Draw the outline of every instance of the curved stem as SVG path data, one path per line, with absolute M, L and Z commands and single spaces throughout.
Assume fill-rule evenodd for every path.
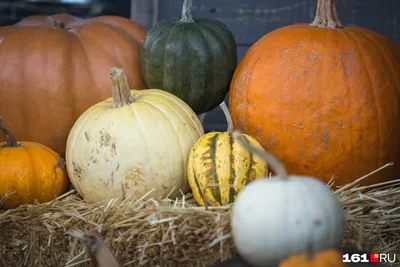
M 128 81 L 123 69 L 113 67 L 110 71 L 110 78 L 112 86 L 112 94 L 114 105 L 113 107 L 121 107 L 125 105 L 129 104 L 135 101 L 135 99 L 131 95 L 129 86 Z
M 54 21 L 54 27 L 57 27 L 62 29 L 66 29 L 66 26 L 64 22 L 62 22 Z
M 344 27 L 339 18 L 336 6 L 336 0 L 318 0 L 316 14 L 314 21 L 310 24 L 309 25 L 313 27 L 326 28 L 340 28 Z
M 285 180 L 288 179 L 288 174 L 283 164 L 283 163 L 270 153 L 250 145 L 247 141 L 238 131 L 233 131 L 233 136 L 237 138 L 242 145 L 248 150 L 252 152 L 265 160 L 271 167 L 276 174 L 276 175 Z
M 226 102 L 223 102 L 219 105 L 222 110 L 224 114 L 228 125 L 227 132 L 232 132 L 234 129 L 233 122 L 228 108 L 226 104 L 224 103 Z
M 183 6 L 182 9 L 182 17 L 180 21 L 183 22 L 194 22 L 192 15 L 192 0 L 184 0 Z
M 6 139 L 6 144 L 2 146 L 3 148 L 8 147 L 19 147 L 19 146 L 15 138 L 11 133 L 11 132 L 1 126 L 3 122 L 2 117 L 0 117 L 0 132 L 1 132 L 5 135 Z

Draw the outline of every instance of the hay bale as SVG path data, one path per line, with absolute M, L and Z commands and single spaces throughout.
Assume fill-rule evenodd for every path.
M 123 266 L 204 266 L 231 258 L 236 252 L 230 233 L 230 218 L 231 206 L 215 207 L 198 207 L 190 194 L 174 199 L 156 200 L 150 197 L 150 193 L 139 199 L 127 198 L 123 200 L 113 199 L 107 202 L 92 204 L 86 204 L 74 190 L 48 203 L 22 206 L 16 209 L 0 212 L 0 254 L 0 265 L 9 266 L 91 266 L 90 260 L 78 239 L 72 237 L 65 232 L 75 229 L 100 236 L 113 250 L 116 256 Z M 344 246 L 379 253 L 400 253 L 400 180 L 393 181 L 377 185 L 360 187 L 358 183 L 363 177 L 350 184 L 334 191 L 345 210 L 346 224 Z

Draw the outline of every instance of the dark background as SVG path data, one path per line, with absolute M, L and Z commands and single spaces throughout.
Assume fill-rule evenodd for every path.
M 198 17 L 206 17 L 220 20 L 226 24 L 234 34 L 238 45 L 238 62 L 251 45 L 265 34 L 277 28 L 296 23 L 308 23 L 313 20 L 315 12 L 317 0 L 193 0 L 193 16 Z M 180 16 L 183 0 L 115 0 L 111 1 L 99 0 L 0 0 L 0 26 L 12 24 L 29 15 L 47 15 L 64 12 L 83 17 L 89 17 L 101 15 L 120 15 L 131 19 L 149 28 L 157 21 Z M 400 0 L 337 0 L 337 6 L 342 22 L 347 25 L 357 25 L 377 31 L 385 35 L 400 45 Z M 208 113 L 204 119 L 204 125 L 206 132 L 214 130 L 226 130 L 226 123 L 222 112 L 218 108 Z

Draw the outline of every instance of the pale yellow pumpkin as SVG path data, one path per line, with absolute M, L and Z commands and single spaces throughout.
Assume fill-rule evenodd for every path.
M 158 89 L 136 90 L 129 90 L 126 78 L 121 69 L 112 68 L 111 73 L 113 96 L 91 107 L 77 120 L 70 133 L 67 141 L 66 158 L 68 174 L 73 185 L 86 201 L 90 203 L 123 196 L 140 197 L 154 189 L 151 196 L 156 198 L 165 197 L 172 192 L 171 196 L 177 196 L 180 190 L 187 193 L 189 189 L 186 172 L 188 155 L 192 146 L 204 133 L 200 120 L 189 106 L 177 97 L 167 92 Z
M 219 105 L 224 112 L 228 125 L 228 130 L 225 132 L 211 132 L 204 135 L 195 143 L 190 152 L 188 162 L 188 176 L 189 184 L 193 192 L 193 196 L 199 205 L 206 205 L 217 206 L 226 205 L 234 202 L 240 191 L 250 182 L 262 177 L 265 177 L 268 173 L 268 166 L 266 161 L 244 148 L 241 144 L 232 134 L 233 127 L 231 118 L 227 107 L 224 102 Z M 262 150 L 261 144 L 254 138 L 243 133 L 243 137 L 254 146 Z

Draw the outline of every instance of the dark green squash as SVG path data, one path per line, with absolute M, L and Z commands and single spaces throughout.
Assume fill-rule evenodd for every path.
M 183 4 L 182 18 L 160 21 L 149 30 L 143 42 L 141 50 L 141 69 L 147 88 L 157 88 L 170 92 L 183 100 L 198 114 L 209 111 L 218 106 L 224 99 L 229 89 L 230 82 L 237 64 L 237 51 L 235 38 L 231 32 L 222 22 L 206 18 L 193 19 L 191 12 L 192 0 L 185 0 Z

